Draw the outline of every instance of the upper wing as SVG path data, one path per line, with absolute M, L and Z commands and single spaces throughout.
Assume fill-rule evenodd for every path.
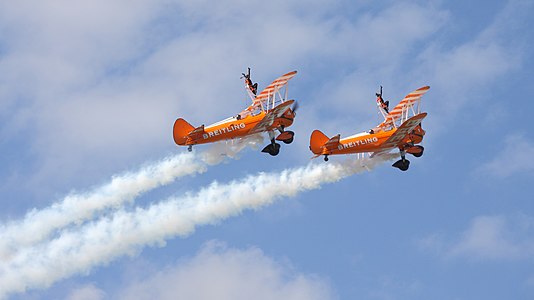
M 429 90 L 430 86 L 426 86 L 418 89 L 410 93 L 401 100 L 399 104 L 392 109 L 386 117 L 385 121 L 381 123 L 378 127 L 389 127 L 395 124 L 404 114 L 408 113 L 408 110 L 413 107 L 414 104 L 419 101 L 424 94 Z
M 416 126 L 418 126 L 425 117 L 426 117 L 427 113 L 421 113 L 412 117 L 404 122 L 380 147 L 380 150 L 376 151 L 370 156 L 373 157 L 382 153 L 388 152 L 392 149 L 400 145 L 404 138 L 414 130 Z
M 275 80 L 268 86 L 259 94 L 256 97 L 252 105 L 255 106 L 255 105 L 259 105 L 264 101 L 266 100 L 273 95 L 288 83 L 289 80 L 294 77 L 297 73 L 297 71 L 292 71 L 281 76 Z
M 276 118 L 278 118 L 284 114 L 285 112 L 294 101 L 295 100 L 289 100 L 280 104 L 272 110 L 268 112 L 260 122 L 257 123 L 255 127 L 251 129 L 250 133 L 255 133 L 267 131 L 273 123 Z

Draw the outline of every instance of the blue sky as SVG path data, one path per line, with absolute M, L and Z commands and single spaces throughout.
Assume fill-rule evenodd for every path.
M 531 187 L 534 177 L 534 136 L 531 119 L 534 39 L 531 1 L 324 1 L 229 1 L 225 2 L 156 0 L 146 1 L 57 1 L 44 3 L 0 1 L 0 228 L 0 295 L 10 299 L 386 299 L 532 299 L 534 295 L 534 199 Z M 289 87 L 290 96 L 300 102 L 293 145 L 284 145 L 276 159 L 249 148 L 217 164 L 207 164 L 200 155 L 216 151 L 208 146 L 195 147 L 195 164 L 172 142 L 172 122 L 181 116 L 194 125 L 209 124 L 235 114 L 248 104 L 239 76 L 249 66 L 260 89 L 285 72 L 299 70 Z M 395 104 L 414 89 L 428 84 L 431 88 L 423 99 L 426 155 L 412 161 L 409 172 L 400 172 L 385 162 L 370 171 L 340 177 L 310 188 L 316 170 L 327 168 L 322 160 L 309 161 L 308 138 L 313 129 L 344 137 L 371 128 L 380 122 L 373 94 L 383 84 L 385 98 Z M 47 219 L 25 226 L 23 221 L 55 210 L 62 203 L 71 203 L 65 215 L 88 212 L 86 203 L 118 202 L 37 237 Z M 216 204 L 223 206 L 243 195 L 244 210 L 213 210 L 213 215 L 192 217 L 195 205 L 219 196 L 217 188 L 227 188 Z M 166 158 L 176 179 L 152 176 L 149 168 Z M 335 157 L 328 164 L 357 172 L 343 157 Z M 128 185 L 126 180 L 144 169 L 143 185 Z M 294 189 L 294 193 L 263 202 L 263 195 Z M 46 260 L 44 248 L 55 258 L 45 263 L 42 275 L 37 266 Z M 10 232 L 22 242 L 8 249 Z M 288 177 L 280 177 L 286 169 L 295 171 Z M 307 173 L 296 172 L 311 163 Z M 121 199 L 105 196 L 122 194 Z

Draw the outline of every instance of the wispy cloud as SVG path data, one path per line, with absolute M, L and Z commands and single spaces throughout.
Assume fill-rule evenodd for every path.
M 534 218 L 524 215 L 508 216 L 496 215 L 494 216 L 479 216 L 474 218 L 468 228 L 452 237 L 448 237 L 438 234 L 433 234 L 419 240 L 419 244 L 423 249 L 431 251 L 446 259 L 461 258 L 465 258 L 476 261 L 514 260 L 525 259 L 530 260 L 534 258 Z
M 305 8 L 298 2 L 278 1 L 267 4 L 260 1 L 231 1 L 224 4 L 207 4 L 203 1 L 138 1 L 134 4 L 121 1 L 113 3 L 98 0 L 74 4 L 63 0 L 54 5 L 33 6 L 30 1 L 20 1 L 0 6 L 0 27 L 5 29 L 6 36 L 0 71 L 2 98 L 13 105 L 0 106 L 6 126 L 2 130 L 2 137 L 7 140 L 26 132 L 25 147 L 35 161 L 27 180 L 29 187 L 49 186 L 53 179 L 68 185 L 82 169 L 86 177 L 107 174 L 131 161 L 143 161 L 146 156 L 171 146 L 170 129 L 175 117 L 184 117 L 196 125 L 213 122 L 234 114 L 247 103 L 239 77 L 245 66 L 255 67 L 255 79 L 264 85 L 277 76 L 291 69 L 298 69 L 309 78 L 321 78 L 321 84 L 312 86 L 311 91 L 291 89 L 292 95 L 299 101 L 299 95 L 316 97 L 324 85 L 334 92 L 338 107 L 342 107 L 347 95 L 339 88 L 357 95 L 351 87 L 357 80 L 345 82 L 341 87 L 335 84 L 343 74 L 324 70 L 321 61 L 331 61 L 334 66 L 359 65 L 373 57 L 381 66 L 398 65 L 391 60 L 397 60 L 421 40 L 429 37 L 443 22 L 443 12 L 430 6 L 399 4 L 378 12 L 363 12 L 363 17 L 332 13 L 342 11 L 342 4 L 331 1 L 308 2 Z M 250 7 L 262 13 L 250 18 Z M 303 143 L 296 151 L 301 153 L 308 150 Z M 314 117 L 298 119 L 310 124 Z M 94 162 L 90 167 L 85 163 L 89 157 Z M 303 138 L 312 130 L 301 130 Z M 367 68 L 362 74 L 370 76 Z M 227 59 L 230 52 L 235 59 Z M 305 114 L 314 114 L 312 109 Z
M 146 299 L 230 299 L 234 300 L 243 299 L 289 299 L 293 300 L 306 299 L 335 299 L 334 294 L 327 281 L 313 274 L 299 273 L 291 266 L 273 259 L 269 257 L 257 248 L 239 249 L 229 248 L 221 242 L 212 241 L 205 244 L 201 250 L 194 257 L 166 267 L 160 272 L 141 275 L 142 279 L 133 281 L 126 286 L 119 288 L 114 298 L 139 300 Z M 144 270 L 136 270 L 140 273 Z
M 484 163 L 475 170 L 475 174 L 484 176 L 488 175 L 499 178 L 504 178 L 516 175 L 534 175 L 534 142 L 523 135 L 519 134 L 511 134 L 504 139 L 501 143 L 504 146 L 490 160 Z
M 102 290 L 98 288 L 93 284 L 88 284 L 83 286 L 77 287 L 74 289 L 67 295 L 66 300 L 99 300 L 106 299 L 106 293 Z
M 325 131 L 337 133 L 340 128 L 372 126 L 380 120 L 373 114 L 372 95 L 378 84 L 384 84 L 392 102 L 421 85 L 431 84 L 434 96 L 432 107 L 445 118 L 472 98 L 463 94 L 475 85 L 486 85 L 515 67 L 521 59 L 506 34 L 518 14 L 522 16 L 528 1 L 512 1 L 488 28 L 464 43 L 451 44 L 441 39 L 452 17 L 444 6 L 403 2 L 372 10 L 364 5 L 355 4 L 354 11 L 346 11 L 344 2 L 328 1 L 312 1 L 304 7 L 299 3 L 290 1 L 263 2 L 234 0 L 220 4 L 208 4 L 204 1 L 119 1 L 112 3 L 99 0 L 75 3 L 60 1 L 53 5 L 35 4 L 30 1 L 3 2 L 0 6 L 0 27 L 3 33 L 0 70 L 0 91 L 1 137 L 8 142 L 24 132 L 24 145 L 34 161 L 24 179 L 30 187 L 48 186 L 54 180 L 69 185 L 80 171 L 86 172 L 86 177 L 108 174 L 132 161 L 143 161 L 146 156 L 172 146 L 170 127 L 177 116 L 188 118 L 194 124 L 208 123 L 236 113 L 246 103 L 239 76 L 244 67 L 251 65 L 258 71 L 255 78 L 264 84 L 287 69 L 299 69 L 307 86 L 293 89 L 295 98 L 309 102 L 301 107 L 302 117 L 296 126 L 305 137 L 328 112 L 337 117 L 340 122 Z M 301 153 L 307 151 L 306 138 L 296 140 L 299 145 L 294 151 Z M 250 18 L 250 6 L 262 13 Z M 366 104 L 357 110 L 346 109 L 359 103 Z M 354 125 L 354 113 L 361 122 Z M 90 157 L 92 166 L 85 163 Z

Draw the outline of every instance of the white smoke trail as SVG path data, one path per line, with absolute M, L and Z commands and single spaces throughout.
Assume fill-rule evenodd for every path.
M 284 196 L 293 196 L 300 192 L 319 188 L 323 184 L 337 181 L 358 172 L 369 170 L 379 163 L 391 158 L 387 156 L 380 158 L 357 160 L 341 163 L 310 164 L 305 167 L 285 170 L 279 173 L 263 173 L 226 184 L 214 183 L 194 195 L 190 194 L 154 204 L 147 208 L 137 208 L 132 212 L 128 212 L 123 209 L 116 212 L 111 216 L 101 218 L 76 229 L 72 228 L 64 230 L 59 237 L 31 248 L 23 249 L 11 260 L 0 267 L 0 299 L 11 293 L 24 291 L 28 288 L 44 288 L 63 278 L 79 273 L 87 272 L 93 267 L 104 264 L 124 254 L 133 255 L 145 245 L 165 245 L 165 240 L 177 236 L 185 236 L 192 233 L 198 225 L 217 223 L 225 218 L 239 214 L 246 209 L 258 209 Z
M 106 209 L 117 208 L 132 201 L 143 193 L 171 182 L 180 177 L 205 172 L 208 165 L 213 165 L 221 162 L 227 157 L 234 157 L 247 146 L 256 147 L 257 143 L 262 142 L 261 136 L 253 136 L 230 145 L 223 143 L 217 143 L 206 151 L 198 154 L 192 152 L 175 155 L 146 166 L 135 172 L 126 173 L 112 178 L 110 182 L 96 188 L 92 191 L 84 193 L 74 193 L 67 196 L 62 200 L 46 208 L 39 210 L 35 209 L 26 214 L 23 220 L 0 225 L 0 260 L 8 260 L 16 252 L 21 250 L 21 248 L 30 246 L 47 238 L 57 230 L 73 224 L 80 224 Z

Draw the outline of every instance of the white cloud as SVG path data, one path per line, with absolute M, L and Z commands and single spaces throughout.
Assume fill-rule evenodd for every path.
M 67 295 L 66 300 L 98 300 L 105 299 L 106 293 L 100 289 L 98 288 L 93 284 L 89 284 L 76 288 L 70 292 L 68 296 Z
M 519 174 L 526 175 L 534 175 L 534 141 L 531 140 L 522 135 L 513 134 L 508 136 L 507 136 L 501 144 L 504 146 L 494 157 L 487 162 L 483 163 L 480 167 L 476 169 L 476 174 L 489 175 L 499 178 L 504 178 Z
M 432 128 L 434 133 L 451 129 L 451 125 L 462 110 L 467 107 L 471 109 L 462 113 L 472 119 L 485 112 L 488 106 L 492 108 L 493 101 L 502 100 L 492 97 L 493 84 L 503 84 L 498 80 L 505 79 L 506 75 L 518 70 L 527 56 L 528 48 L 518 42 L 515 36 L 509 32 L 526 30 L 527 22 L 517 22 L 529 18 L 525 13 L 531 10 L 532 2 L 511 0 L 506 3 L 504 8 L 498 12 L 489 25 L 473 35 L 465 37 L 465 42 L 455 43 L 447 40 L 446 35 L 451 34 L 446 28 L 442 31 L 443 37 L 438 39 L 429 40 L 425 45 L 422 51 L 415 56 L 413 63 L 419 66 L 405 78 L 409 82 L 419 82 L 429 84 L 431 89 L 428 95 L 431 100 L 424 107 L 432 113 L 426 122 Z M 456 21 L 452 15 L 448 22 L 454 23 Z
M 246 66 L 254 67 L 254 79 L 265 85 L 281 73 L 294 69 L 301 70 L 290 92 L 302 105 L 296 128 L 301 139 L 297 139 L 294 151 L 301 157 L 307 152 L 307 136 L 328 113 L 337 119 L 322 130 L 334 135 L 344 128 L 365 128 L 379 122 L 378 115 L 374 114 L 373 94 L 379 83 L 385 85 L 387 97 L 394 102 L 413 89 L 428 84 L 432 85 L 433 108 L 441 110 L 443 118 L 448 118 L 447 108 L 455 109 L 470 99 L 456 96 L 478 84 L 487 84 L 516 66 L 518 61 L 504 32 L 509 26 L 510 15 L 517 14 L 518 1 L 512 1 L 491 26 L 470 41 L 457 45 L 446 45 L 438 34 L 453 19 L 445 8 L 429 4 L 397 3 L 375 11 L 364 5 L 354 5 L 347 11 L 346 4 L 333 1 L 312 1 L 303 6 L 298 2 L 286 1 L 269 2 L 234 0 L 223 4 L 200 1 L 82 1 L 75 4 L 62 0 L 50 5 L 24 1 L 0 3 L 0 29 L 4 35 L 0 49 L 0 114 L 3 122 L 0 137 L 7 141 L 23 132 L 31 157 L 36 160 L 24 181 L 30 187 L 53 186 L 52 181 L 68 186 L 78 179 L 93 183 L 96 177 L 121 169 L 154 153 L 171 149 L 170 127 L 177 116 L 185 117 L 195 125 L 212 122 L 233 114 L 247 102 L 238 77 Z M 74 176 L 84 171 L 85 177 Z M 304 89 L 302 82 L 311 83 Z
M 471 222 L 470 226 L 461 233 L 456 238 L 447 238 L 442 235 L 434 234 L 419 240 L 419 244 L 423 249 L 431 251 L 447 259 L 458 258 L 462 257 L 477 261 L 490 260 L 509 260 L 534 259 L 534 218 L 522 215 L 518 215 L 513 217 L 501 216 L 479 216 L 474 218 Z
M 442 12 L 433 8 L 411 4 L 398 4 L 378 13 L 365 13 L 361 18 L 342 14 L 342 4 L 317 1 L 303 6 L 296 2 L 279 1 L 267 3 L 238 0 L 223 4 L 183 1 L 140 1 L 109 2 L 103 1 L 76 2 L 60 1 L 53 5 L 34 6 L 31 1 L 7 2 L 0 6 L 0 27 L 6 32 L 0 66 L 2 99 L 7 99 L 0 109 L 6 124 L 1 133 L 6 140 L 24 131 L 29 133 L 25 140 L 37 161 L 32 170 L 33 180 L 26 180 L 29 186 L 44 186 L 55 180 L 61 185 L 77 179 L 76 174 L 83 171 L 85 180 L 95 173 L 107 174 L 134 161 L 141 161 L 149 154 L 173 147 L 170 131 L 174 119 L 179 116 L 185 117 L 193 124 L 209 123 L 233 114 L 246 103 L 239 76 L 247 65 L 254 67 L 255 79 L 263 86 L 282 73 L 294 69 L 315 71 L 328 60 L 337 65 L 360 63 L 372 57 L 381 66 L 393 64 L 415 44 L 435 31 L 443 20 Z M 322 76 L 321 84 L 329 84 L 336 91 L 339 87 L 330 83 L 339 80 L 339 76 Z M 297 89 L 291 88 L 292 94 L 298 99 Z M 301 73 L 295 80 L 312 75 Z M 342 106 L 345 97 L 336 97 Z M 258 13 L 251 17 L 251 6 Z
M 517 235 L 517 229 L 522 230 L 521 234 L 526 234 L 525 229 L 532 229 L 532 220 L 528 224 L 524 224 L 528 228 L 521 228 L 520 224 L 515 224 L 510 220 L 501 216 L 482 216 L 474 219 L 468 229 L 462 233 L 461 237 L 457 243 L 453 244 L 449 251 L 449 255 L 454 256 L 468 256 L 477 259 L 501 259 L 518 258 L 526 256 L 531 258 L 534 254 L 534 241 L 528 235 L 518 237 L 519 241 L 514 239 Z
M 254 247 L 242 250 L 230 248 L 218 242 L 209 242 L 191 259 L 179 261 L 177 264 L 169 266 L 157 273 L 145 275 L 143 279 L 132 282 L 118 292 L 117 299 L 131 299 L 135 300 L 150 299 L 217 299 L 221 300 L 228 299 L 236 300 L 243 299 L 289 299 L 294 300 L 303 299 L 334 299 L 334 293 L 326 280 L 313 274 L 305 274 L 297 272 L 292 266 L 275 260 L 267 256 L 259 249 Z

